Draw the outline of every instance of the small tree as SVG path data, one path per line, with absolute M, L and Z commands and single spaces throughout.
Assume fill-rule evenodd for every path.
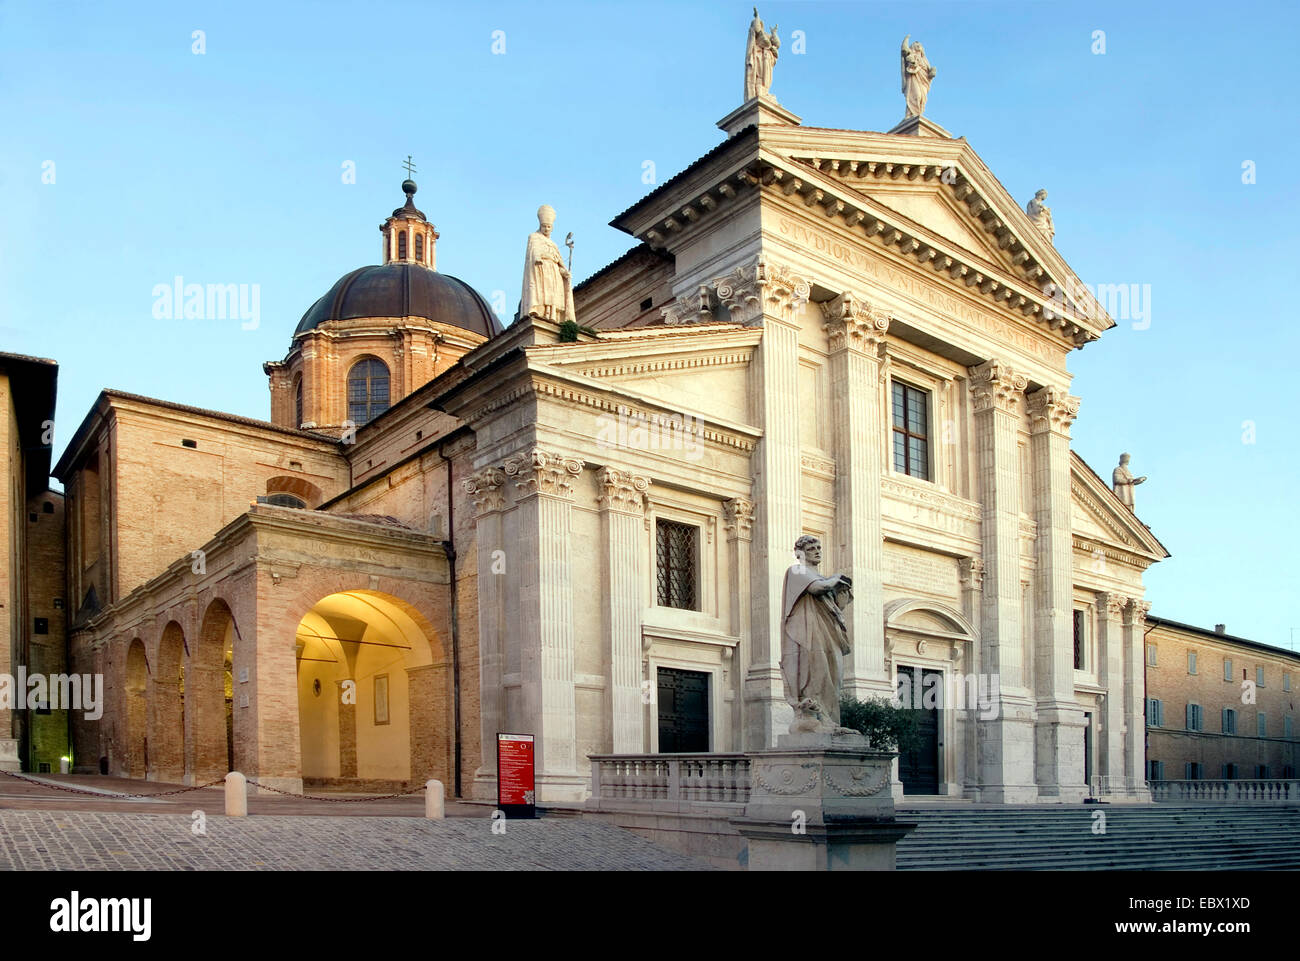
M 859 731 L 868 738 L 874 748 L 878 750 L 896 750 L 901 753 L 910 750 L 915 744 L 918 732 L 917 720 L 914 711 L 895 705 L 885 698 L 872 698 L 861 700 L 846 696 L 841 699 L 841 726 Z

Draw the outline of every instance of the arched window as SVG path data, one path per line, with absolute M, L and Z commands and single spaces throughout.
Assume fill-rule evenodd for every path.
M 293 427 L 299 428 L 303 422 L 303 403 L 302 382 L 301 375 L 295 378 L 295 410 Z
M 419 263 L 423 263 L 423 258 L 424 238 L 422 234 L 416 234 L 415 239 L 415 260 Z
M 389 371 L 386 365 L 376 358 L 370 357 L 358 361 L 349 372 L 347 380 L 348 402 L 348 419 L 358 426 L 364 425 L 389 408 Z
M 407 256 L 407 232 L 403 229 L 398 234 L 398 259 L 404 261 Z

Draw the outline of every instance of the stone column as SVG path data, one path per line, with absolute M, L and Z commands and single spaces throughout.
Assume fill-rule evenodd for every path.
M 754 423 L 764 431 L 751 460 L 753 498 L 756 506 L 752 560 L 751 625 L 753 650 L 745 681 L 745 742 L 752 749 L 774 745 L 778 734 L 784 733 L 793 714 L 785 699 L 780 667 L 780 608 L 784 572 L 793 560 L 793 546 L 801 532 L 801 469 L 798 402 L 798 311 L 808 302 L 809 283 L 761 260 L 714 281 L 720 303 L 728 309 L 732 322 L 765 328 L 750 369 Z
M 473 797 L 483 799 L 496 798 L 496 737 L 505 724 L 503 697 L 504 633 L 505 625 L 503 587 L 506 558 L 503 547 L 502 514 L 505 504 L 503 489 L 505 474 L 499 469 L 487 466 L 463 481 L 463 490 L 472 498 L 476 513 L 476 530 L 480 684 L 480 764 L 474 775 Z
M 1036 718 L 1036 779 L 1041 796 L 1080 801 L 1086 796 L 1084 752 L 1083 712 L 1074 695 L 1073 632 L 1073 579 L 1069 426 L 1077 415 L 1080 400 L 1055 387 L 1044 387 L 1027 396 L 1031 433 L 1033 515 L 1037 526 L 1034 591 L 1036 635 L 1032 645 L 1038 669 L 1035 673 Z
M 645 541 L 643 523 L 648 479 L 620 469 L 605 467 L 598 474 L 599 503 L 603 546 L 602 567 L 603 616 L 606 639 L 606 705 L 612 737 L 612 753 L 642 753 L 645 749 L 645 729 L 641 687 L 641 622 L 644 608 L 642 558 Z
M 1097 649 L 1100 684 L 1107 690 L 1102 715 L 1103 730 L 1100 742 L 1099 771 L 1103 778 L 1104 793 L 1117 793 L 1122 791 L 1124 771 L 1125 655 L 1122 621 L 1122 614 L 1129 601 L 1128 597 L 1112 593 L 1099 593 L 1096 599 Z
M 518 635 L 521 652 L 521 687 L 525 731 L 535 735 L 537 801 L 582 801 L 586 794 L 587 776 L 576 767 L 576 716 L 570 539 L 572 484 L 583 468 L 583 461 L 534 447 L 507 460 L 503 472 L 515 482 L 520 540 L 511 556 L 517 555 L 520 624 L 510 626 Z
M 1126 733 L 1124 757 L 1125 792 L 1133 796 L 1150 798 L 1146 788 L 1145 767 L 1146 758 L 1144 625 L 1151 603 L 1134 597 L 1125 609 L 1123 628 L 1125 657 L 1124 710 Z
M 978 761 L 978 745 L 977 736 L 980 714 L 988 712 L 989 706 L 979 702 L 985 690 L 990 699 L 995 693 L 977 682 L 976 698 L 969 698 L 969 687 L 965 687 L 967 699 L 961 757 L 963 766 L 963 797 L 978 797 L 981 773 Z M 984 562 L 976 557 L 965 557 L 958 560 L 963 614 L 978 629 L 980 622 L 984 573 Z M 982 658 L 980 640 L 977 633 L 962 661 L 965 671 L 974 674 L 981 672 Z
M 975 425 L 978 481 L 982 508 L 981 543 L 985 572 L 980 621 L 983 671 L 998 680 L 999 694 L 997 717 L 979 722 L 981 800 L 1010 803 L 1033 802 L 1038 794 L 1033 775 L 1033 724 L 1029 717 L 1032 701 L 1024 687 L 1022 659 L 1022 600 L 1019 570 L 1020 481 L 1017 471 L 1017 439 L 1021 401 L 1028 379 L 995 359 L 970 369 Z
M 829 344 L 830 416 L 834 433 L 836 548 L 839 556 L 835 568 L 852 576 L 854 598 L 848 612 L 852 653 L 844 666 L 844 694 L 859 698 L 893 691 L 886 673 L 882 573 L 884 565 L 880 480 L 882 473 L 881 453 L 882 419 L 879 382 L 880 354 L 890 320 L 846 292 L 821 305 Z
M 735 713 L 732 718 L 732 736 L 734 750 L 749 751 L 748 733 L 744 720 L 744 678 L 752 661 L 750 552 L 752 541 L 754 503 L 746 498 L 733 498 L 724 502 L 724 523 L 728 547 L 728 559 L 731 573 L 730 628 L 739 638 L 739 653 L 731 662 L 736 684 Z

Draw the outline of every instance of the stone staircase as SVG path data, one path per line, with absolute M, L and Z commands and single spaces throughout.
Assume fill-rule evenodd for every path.
M 897 870 L 1241 870 L 1300 869 L 1300 807 L 1209 804 L 981 806 L 969 805 L 898 807 L 897 818 L 920 826 L 897 846 Z M 1105 834 L 1094 834 L 1094 812 L 1105 811 Z

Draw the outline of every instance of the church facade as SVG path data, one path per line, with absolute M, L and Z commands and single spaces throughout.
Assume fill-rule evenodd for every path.
M 781 586 L 798 538 L 814 534 L 824 546 L 822 570 L 852 577 L 844 692 L 860 698 L 910 692 L 929 697 L 919 746 L 899 760 L 904 791 L 998 802 L 1070 801 L 1093 795 L 1144 797 L 1143 570 L 1167 554 L 1148 528 L 1069 447 L 1078 407 L 1066 359 L 1114 326 L 1053 246 L 967 144 L 918 114 L 887 133 L 805 127 L 763 89 L 721 122 L 723 142 L 613 219 L 638 245 L 572 290 L 576 323 L 525 313 L 504 328 L 476 291 L 436 269 L 437 229 L 414 204 L 415 183 L 382 227 L 382 264 L 349 272 L 302 316 L 283 359 L 265 363 L 271 398 L 267 422 L 104 391 L 53 470 L 66 489 L 69 644 L 73 669 L 105 674 L 104 719 L 72 721 L 77 768 L 200 784 L 237 769 L 271 788 L 414 785 L 436 776 L 459 796 L 494 797 L 497 733 L 536 735 L 538 802 L 582 801 L 590 787 L 590 755 L 756 750 L 773 744 L 792 719 L 781 676 Z

